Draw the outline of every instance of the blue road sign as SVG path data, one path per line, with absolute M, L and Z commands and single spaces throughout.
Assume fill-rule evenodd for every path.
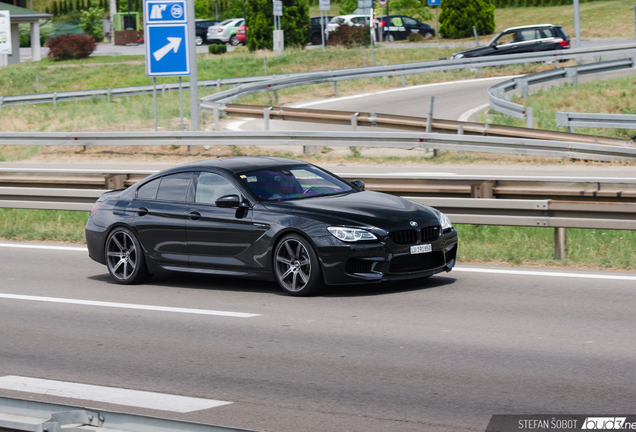
M 428 0 L 428 6 L 440 6 L 441 4 L 441 0 Z
M 145 22 L 146 68 L 146 73 L 148 77 L 165 76 L 177 76 L 190 75 L 190 69 L 187 10 L 185 0 L 169 0 L 165 1 L 157 0 L 144 0 Z

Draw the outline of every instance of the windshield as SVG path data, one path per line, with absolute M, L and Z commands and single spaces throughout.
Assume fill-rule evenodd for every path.
M 241 180 L 259 199 L 267 201 L 275 201 L 334 195 L 353 192 L 354 191 L 348 184 L 313 166 L 297 166 L 299 167 L 266 169 L 245 173 L 238 176 Z

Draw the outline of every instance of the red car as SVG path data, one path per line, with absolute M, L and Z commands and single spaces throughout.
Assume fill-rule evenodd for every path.
M 243 25 L 238 27 L 238 31 L 236 36 L 239 43 L 243 45 L 246 45 L 246 35 L 248 28 L 247 26 Z

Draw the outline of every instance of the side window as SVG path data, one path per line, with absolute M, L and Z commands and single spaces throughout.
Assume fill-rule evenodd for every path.
M 497 39 L 496 44 L 499 45 L 504 45 L 512 43 L 517 42 L 517 36 L 516 32 L 512 33 L 508 33 L 503 35 L 499 38 Z
M 192 172 L 182 173 L 174 174 L 162 177 L 157 194 L 157 200 L 184 202 L 186 199 L 188 187 L 192 176 Z
M 549 29 L 542 29 L 540 30 L 539 31 L 539 37 L 542 39 L 552 38 L 553 37 Z
M 403 21 L 405 25 L 413 26 L 417 26 L 418 25 L 418 21 L 412 18 L 408 17 L 403 17 Z
M 137 200 L 156 200 L 157 190 L 161 179 L 155 179 L 141 186 L 137 191 Z
M 199 174 L 195 196 L 195 202 L 205 204 L 214 204 L 217 199 L 226 195 L 241 195 L 238 189 L 228 180 L 220 175 L 207 172 L 202 172 Z

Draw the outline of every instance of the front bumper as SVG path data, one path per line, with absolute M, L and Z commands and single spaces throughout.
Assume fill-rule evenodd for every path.
M 397 245 L 390 241 L 382 242 L 367 242 L 345 243 L 331 237 L 322 237 L 316 244 L 318 254 L 322 264 L 325 283 L 329 285 L 365 283 L 413 279 L 427 277 L 438 273 L 450 271 L 456 264 L 458 240 L 457 232 L 454 228 L 442 234 L 438 239 L 428 242 L 432 248 L 431 252 L 425 253 L 411 254 L 410 245 Z

